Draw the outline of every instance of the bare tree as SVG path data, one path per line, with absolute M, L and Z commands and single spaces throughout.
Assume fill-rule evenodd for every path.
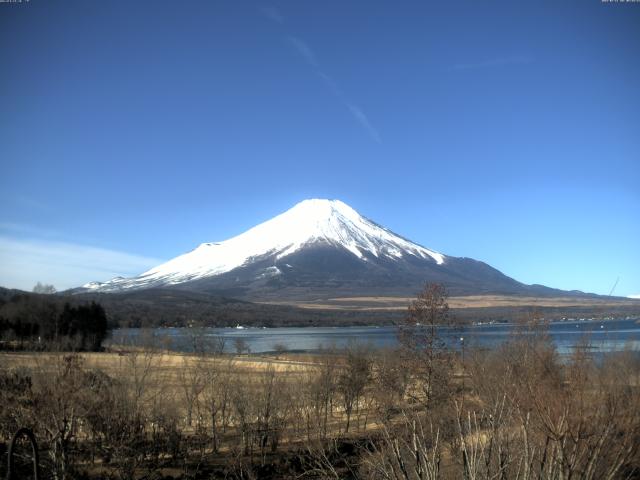
M 286 353 L 288 349 L 287 348 L 286 344 L 281 342 L 278 342 L 273 345 L 273 349 L 276 354 L 276 358 L 280 359 L 279 358 Z
M 345 365 L 340 370 L 338 378 L 338 391 L 341 395 L 342 403 L 346 417 L 345 434 L 349 431 L 353 410 L 359 408 L 360 400 L 371 377 L 371 362 L 368 350 L 362 346 L 352 345 L 347 349 Z
M 226 412 L 228 411 L 230 384 L 231 386 L 231 370 L 233 366 L 233 361 L 231 357 L 226 362 L 223 358 L 219 357 L 208 363 L 203 373 L 203 381 L 204 387 L 202 393 L 203 395 L 204 407 L 209 416 L 212 439 L 212 447 L 214 452 L 218 451 L 220 440 L 219 425 L 222 424 L 223 432 L 226 428 Z
M 379 440 L 371 442 L 369 448 L 364 451 L 363 468 L 364 478 L 392 480 L 436 480 L 441 478 L 442 444 L 440 433 L 431 423 L 426 428 L 418 417 L 411 417 L 404 415 L 398 425 L 384 424 L 382 427 Z
M 242 338 L 237 338 L 235 339 L 234 340 L 234 347 L 238 355 L 241 355 L 246 352 L 246 353 L 250 353 L 250 348 L 247 342 Z
M 235 375 L 231 385 L 230 398 L 230 402 L 233 409 L 233 417 L 234 423 L 240 434 L 240 444 L 242 447 L 245 455 L 248 455 L 251 441 L 251 423 L 253 415 L 253 402 L 251 402 L 252 392 L 248 379 Z
M 451 356 L 446 347 L 445 343 L 439 334 L 438 328 L 450 324 L 448 301 L 448 295 L 444 285 L 433 283 L 427 283 L 424 288 L 410 305 L 404 321 L 399 325 L 398 336 L 402 349 L 403 357 L 406 364 L 413 366 L 412 371 L 422 392 L 422 400 L 427 406 L 446 400 L 449 394 L 449 384 L 451 373 Z
M 332 350 L 325 350 L 321 352 L 320 364 L 317 371 L 312 375 L 310 387 L 310 394 L 311 408 L 315 416 L 315 426 L 319 427 L 321 438 L 326 438 L 328 431 L 328 423 L 332 413 L 335 395 L 337 391 L 337 368 L 335 358 L 336 351 Z
M 375 358 L 374 371 L 374 394 L 382 419 L 389 420 L 395 411 L 397 412 L 401 406 L 410 381 L 409 369 L 405 363 L 400 352 L 393 350 L 379 350 Z
M 64 480 L 71 477 L 72 469 L 72 463 L 70 453 L 77 436 L 81 419 L 85 414 L 78 396 L 82 395 L 84 375 L 82 361 L 78 355 L 56 355 L 48 364 L 41 364 L 36 371 L 38 377 L 36 387 L 34 402 L 34 408 L 39 414 L 34 416 L 38 423 L 40 431 L 49 445 L 49 454 L 53 467 L 53 475 L 56 480 Z
M 291 403 L 290 400 L 289 390 L 282 373 L 277 371 L 273 365 L 269 364 L 265 372 L 261 374 L 256 390 L 254 399 L 260 450 L 264 458 L 265 449 L 269 441 L 273 452 L 277 449 L 282 431 L 285 427 Z
M 177 375 L 180 388 L 183 397 L 186 410 L 186 424 L 190 427 L 192 426 L 194 409 L 198 409 L 200 396 L 205 386 L 204 368 L 202 364 L 203 360 L 202 357 L 191 358 L 189 357 L 182 357 L 182 366 L 179 370 Z

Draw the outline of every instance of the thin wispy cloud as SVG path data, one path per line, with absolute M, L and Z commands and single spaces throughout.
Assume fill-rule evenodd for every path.
M 0 236 L 0 286 L 30 290 L 37 281 L 52 284 L 59 290 L 80 286 L 90 281 L 105 281 L 117 276 L 131 276 L 141 273 L 164 261 L 159 259 L 85 245 L 63 242 L 31 239 L 27 240 L 13 238 L 9 236 Z
M 319 71 L 320 72 L 317 72 L 319 76 L 326 84 L 332 91 L 333 93 L 341 99 L 344 99 L 344 95 L 334 80 L 323 72 Z
M 501 57 L 478 62 L 456 64 L 452 68 L 455 70 L 467 70 L 480 69 L 513 65 L 522 65 L 531 63 L 531 58 L 524 56 L 509 56 L 507 57 Z
M 288 40 L 296 51 L 298 52 L 309 65 L 315 68 L 320 68 L 314 52 L 311 49 L 304 41 L 298 38 L 293 36 L 289 36 Z
M 342 91 L 335 80 L 322 69 L 320 63 L 316 54 L 309 44 L 299 37 L 291 35 L 286 35 L 286 40 L 299 57 L 307 64 L 322 81 L 336 98 L 345 106 L 347 110 L 354 119 L 367 133 L 375 142 L 381 143 L 381 136 L 361 107 L 353 103 Z M 269 20 L 280 25 L 284 25 L 286 19 L 279 10 L 271 5 L 260 8 L 260 12 Z
M 378 131 L 373 125 L 369 118 L 361 108 L 348 99 L 339 87 L 336 81 L 322 69 L 315 53 L 307 43 L 298 37 L 288 35 L 287 39 L 293 48 L 306 63 L 310 66 L 332 93 L 347 109 L 356 122 L 361 125 L 371 138 L 377 143 L 381 143 L 381 138 Z
M 265 17 L 270 20 L 276 23 L 280 24 L 284 24 L 285 18 L 278 9 L 274 6 L 263 6 L 260 10 Z
M 356 120 L 360 123 L 363 127 L 376 142 L 381 143 L 381 140 L 378 131 L 374 128 L 366 114 L 357 106 L 353 104 L 347 104 L 347 107 Z

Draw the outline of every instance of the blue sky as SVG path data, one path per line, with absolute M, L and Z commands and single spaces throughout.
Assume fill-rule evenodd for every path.
M 195 247 L 198 243 L 227 239 L 309 197 L 339 198 L 374 220 L 415 241 L 446 254 L 480 259 L 523 282 L 608 294 L 618 277 L 617 295 L 640 293 L 640 4 L 590 1 L 390 2 L 106 1 L 32 1 L 0 5 L 0 285 L 29 289 L 38 281 L 53 283 L 59 289 L 122 274 L 134 274 Z

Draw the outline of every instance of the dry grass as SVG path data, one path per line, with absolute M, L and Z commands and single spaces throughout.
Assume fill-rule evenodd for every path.
M 193 355 L 174 352 L 159 352 L 151 354 L 151 361 L 155 372 L 161 371 L 170 376 L 176 376 L 179 370 L 194 366 L 197 362 L 225 364 L 232 363 L 235 371 L 246 373 L 258 373 L 263 372 L 272 367 L 275 371 L 283 373 L 302 373 L 307 372 L 315 367 L 317 358 L 313 355 L 301 355 L 291 354 L 281 355 L 277 358 L 273 357 L 235 355 L 220 357 L 198 357 Z M 111 375 L 117 376 L 128 368 L 130 355 L 146 355 L 133 351 L 124 352 L 86 352 L 78 353 L 82 360 L 85 367 L 91 369 L 100 369 Z M 45 352 L 0 352 L 0 363 L 2 367 L 9 369 L 19 367 L 33 368 L 38 367 L 46 369 L 48 365 L 54 365 L 61 354 Z
M 628 305 L 640 305 L 640 301 L 621 298 L 591 298 L 569 297 L 535 297 L 496 295 L 474 295 L 468 296 L 449 297 L 448 302 L 450 308 L 461 309 L 470 308 L 507 307 L 520 307 L 524 306 L 543 307 L 606 307 Z M 405 310 L 413 299 L 412 297 L 376 296 L 372 297 L 344 297 L 313 301 L 273 302 L 264 302 L 271 304 L 287 304 L 310 309 L 349 310 Z

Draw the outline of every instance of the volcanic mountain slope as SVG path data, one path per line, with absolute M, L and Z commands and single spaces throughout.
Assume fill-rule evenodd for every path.
M 165 287 L 223 294 L 253 300 L 313 299 L 350 296 L 399 295 L 414 295 L 424 282 L 433 281 L 444 283 L 452 295 L 487 294 L 505 294 L 550 295 L 566 293 L 540 286 L 527 286 L 503 274 L 485 263 L 472 259 L 447 256 L 412 242 L 369 220 L 341 201 L 314 199 L 303 201 L 287 211 L 231 239 L 216 243 L 203 243 L 195 249 L 133 278 L 116 278 L 104 283 L 94 282 L 84 285 L 80 291 L 121 292 L 150 288 Z

